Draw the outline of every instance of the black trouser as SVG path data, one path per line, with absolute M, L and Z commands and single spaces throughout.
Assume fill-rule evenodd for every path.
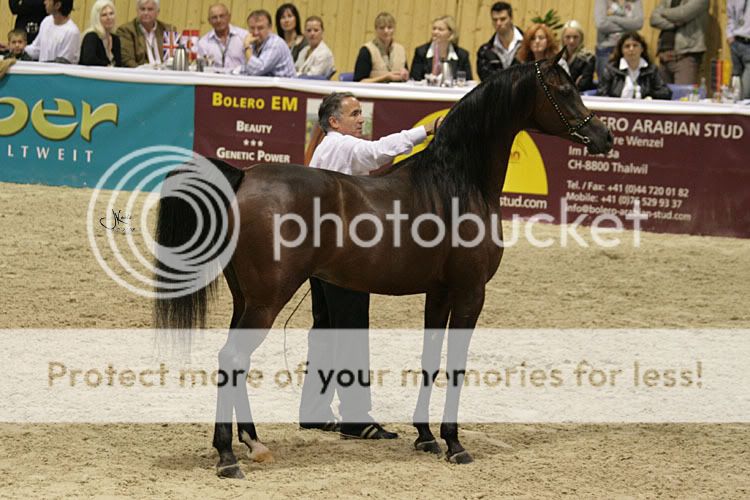
M 370 422 L 371 399 L 369 383 L 369 294 L 345 289 L 312 277 L 310 281 L 312 291 L 313 327 L 308 336 L 308 366 L 302 391 L 300 409 L 300 423 L 326 422 L 333 419 L 331 405 L 334 393 L 338 392 L 341 416 L 344 422 Z

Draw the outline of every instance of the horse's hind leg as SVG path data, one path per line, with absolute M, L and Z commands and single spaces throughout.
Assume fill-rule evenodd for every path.
M 441 291 L 428 293 L 426 297 L 425 312 L 425 327 L 422 356 L 422 383 L 420 387 L 417 405 L 415 409 L 413 421 L 418 433 L 414 446 L 418 450 L 438 454 L 442 452 L 429 426 L 429 407 L 434 378 L 438 372 L 444 335 L 450 312 L 450 297 L 448 293 Z
M 239 440 L 250 448 L 249 457 L 257 461 L 272 461 L 271 452 L 259 441 L 252 417 L 247 390 L 246 380 L 250 365 L 251 355 L 264 340 L 280 307 L 268 308 L 257 308 L 246 304 L 243 313 L 234 328 L 230 330 L 226 343 L 219 353 L 219 366 L 220 372 L 218 384 L 217 417 L 214 439 L 214 447 L 218 450 L 220 458 L 217 468 L 218 475 L 222 477 L 243 478 L 236 458 L 232 450 L 232 408 L 236 414 Z
M 453 463 L 462 464 L 472 463 L 473 459 L 460 443 L 458 437 L 458 412 L 461 390 L 464 383 L 468 350 L 472 334 L 484 302 L 484 286 L 476 290 L 453 294 L 456 299 L 452 307 L 448 338 L 447 363 L 446 369 L 449 379 L 446 396 L 443 420 L 440 433 L 448 447 L 447 460 Z

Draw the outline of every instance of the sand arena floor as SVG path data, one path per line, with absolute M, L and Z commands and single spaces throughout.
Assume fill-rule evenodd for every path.
M 0 497 L 124 496 L 141 497 L 308 497 L 469 498 L 582 496 L 586 497 L 639 496 L 742 498 L 750 495 L 750 426 L 737 424 L 527 425 L 513 424 L 465 425 L 462 441 L 477 460 L 472 465 L 457 467 L 411 450 L 415 434 L 409 425 L 392 425 L 403 437 L 391 442 L 350 442 L 323 433 L 298 431 L 294 424 L 259 425 L 260 436 L 277 457 L 273 464 L 254 464 L 240 457 L 247 481 L 221 481 L 213 474 L 217 456 L 211 446 L 212 426 L 203 424 L 106 425 L 64 424 L 29 425 L 2 423 L 0 427 Z M 524 243 L 507 250 L 499 271 L 487 288 L 487 301 L 478 326 L 502 328 L 750 328 L 750 240 L 643 233 L 641 247 L 624 246 L 611 249 L 570 247 L 538 249 Z M 87 243 L 85 217 L 90 195 L 89 190 L 0 184 L 0 328 L 127 328 L 151 326 L 150 302 L 119 287 L 100 270 Z M 424 297 L 374 297 L 371 308 L 372 328 L 420 328 Z M 227 289 L 223 284 L 209 321 L 211 327 L 226 327 L 232 310 Z M 290 321 L 291 327 L 306 328 L 311 324 L 309 297 Z M 560 235 L 557 225 L 537 229 L 539 237 Z M 281 327 L 303 289 L 279 316 L 275 327 Z

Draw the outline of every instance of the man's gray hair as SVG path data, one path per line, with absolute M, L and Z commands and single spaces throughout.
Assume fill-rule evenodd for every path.
M 319 108 L 318 114 L 319 120 L 319 124 L 322 130 L 327 133 L 331 130 L 329 119 L 332 116 L 340 119 L 343 100 L 347 98 L 357 98 L 350 92 L 333 92 L 324 98 Z
M 149 2 L 153 2 L 155 5 L 157 11 L 161 10 L 160 9 L 160 0 L 137 0 L 136 4 L 137 8 L 140 7 Z

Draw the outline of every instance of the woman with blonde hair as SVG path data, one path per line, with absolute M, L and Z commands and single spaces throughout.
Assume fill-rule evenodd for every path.
M 468 52 L 458 46 L 458 34 L 455 21 L 453 17 L 446 15 L 434 19 L 432 23 L 432 41 L 416 48 L 410 74 L 410 78 L 417 81 L 423 80 L 426 74 L 439 75 L 442 70 L 441 62 L 448 61 L 454 77 L 460 71 L 464 72 L 467 80 L 472 80 L 472 75 Z
M 559 49 L 559 46 L 555 36 L 551 29 L 546 24 L 533 24 L 524 34 L 524 38 L 521 46 L 516 56 L 519 61 L 523 63 L 550 58 L 556 55 Z
M 115 8 L 113 0 L 97 0 L 92 7 L 90 19 L 90 27 L 86 32 L 81 45 L 79 64 L 94 66 L 122 66 L 121 49 L 119 37 L 113 33 L 116 25 Z
M 566 49 L 566 56 L 560 60 L 560 64 L 568 72 L 572 79 L 576 84 L 579 91 L 591 90 L 596 88 L 593 81 L 593 74 L 595 69 L 596 63 L 595 55 L 589 51 L 584 46 L 584 34 L 582 26 L 575 20 L 570 20 L 563 25 L 562 32 L 562 38 L 563 44 Z
M 373 83 L 383 83 L 407 81 L 409 74 L 407 68 L 407 59 L 404 47 L 394 41 L 394 35 L 396 23 L 395 18 L 387 12 L 381 12 L 375 19 L 375 26 L 376 38 L 362 46 L 356 59 L 354 75 L 354 81 Z

